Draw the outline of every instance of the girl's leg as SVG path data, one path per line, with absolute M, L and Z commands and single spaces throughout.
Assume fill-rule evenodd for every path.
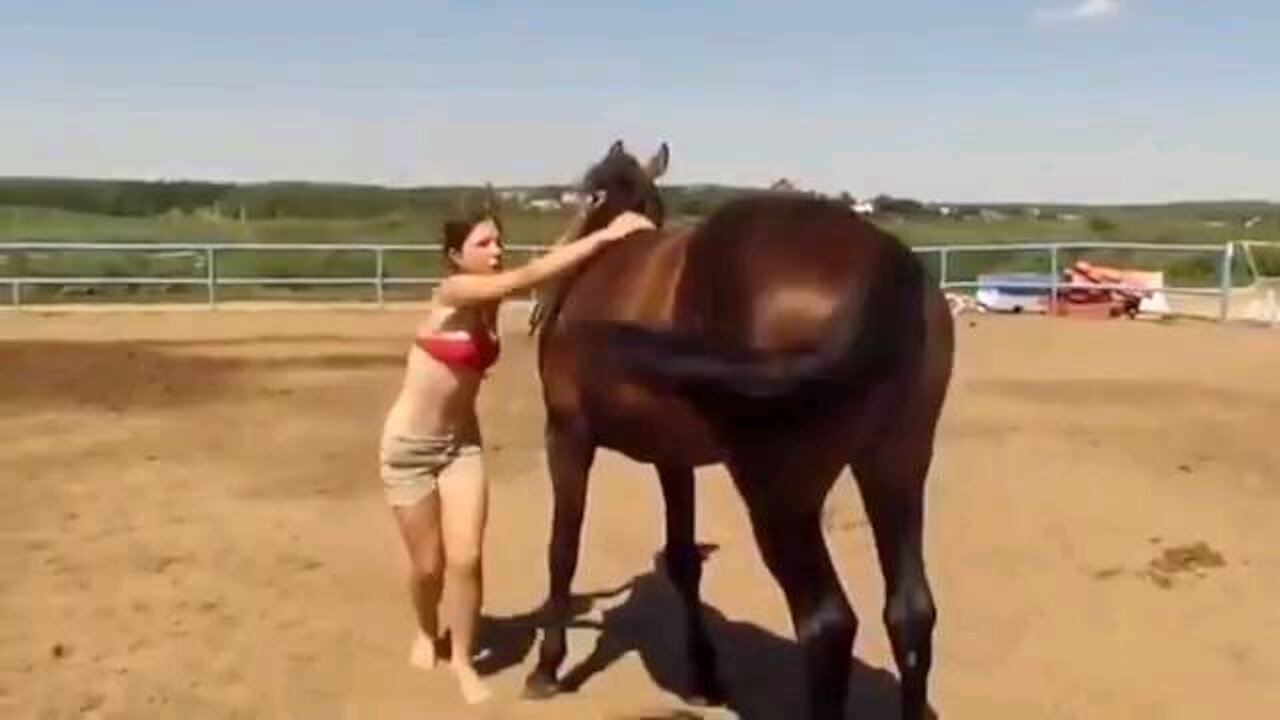
M 487 699 L 491 694 L 472 666 L 473 641 L 482 601 L 482 550 L 487 514 L 487 486 L 481 453 L 477 450 L 469 448 L 441 474 L 439 488 L 442 509 L 441 526 L 443 531 L 446 583 L 450 596 L 451 617 L 449 623 L 452 640 L 452 661 L 464 698 L 470 703 L 478 703 Z
M 410 591 L 419 626 L 419 631 L 412 646 L 410 657 L 410 663 L 424 670 L 435 666 L 439 630 L 438 614 L 443 578 L 443 548 L 440 519 L 440 499 L 438 494 L 433 492 L 415 504 L 407 506 L 393 506 L 392 510 L 410 558 Z

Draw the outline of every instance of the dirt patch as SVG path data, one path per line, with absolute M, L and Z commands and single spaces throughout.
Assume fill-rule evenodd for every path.
M 1182 579 L 1203 579 L 1207 577 L 1207 571 L 1227 567 L 1225 556 L 1202 540 L 1166 548 L 1140 568 L 1128 570 L 1121 566 L 1111 566 L 1092 571 L 1091 576 L 1094 580 L 1104 581 L 1126 576 L 1131 576 L 1145 580 L 1162 589 L 1172 589 Z M 1157 546 L 1161 541 L 1158 537 L 1150 541 Z
M 384 718 L 720 717 L 678 700 L 687 678 L 679 599 L 651 560 L 664 535 L 660 492 L 653 469 L 601 451 L 594 468 L 575 592 L 590 596 L 572 630 L 566 670 L 579 669 L 579 691 L 542 704 L 517 700 L 536 651 L 537 609 L 544 598 L 551 501 L 542 448 L 542 416 L 530 342 L 513 320 L 501 361 L 481 399 L 492 493 L 486 564 L 486 667 L 498 700 L 481 711 L 463 708 L 446 673 L 422 674 L 406 667 L 412 624 L 405 585 L 406 559 L 377 486 L 375 441 L 416 318 L 402 313 L 218 313 L 5 317 L 0 352 L 0 632 L 0 714 L 39 717 L 328 717 L 338 713 Z M 1280 334 L 1224 328 L 984 316 L 976 328 L 960 324 L 956 387 L 949 400 L 929 483 L 925 553 L 939 613 L 931 697 L 938 717 L 1022 719 L 1245 716 L 1280 702 L 1280 633 L 1273 602 L 1280 595 L 1279 464 L 1273 399 L 1280 396 Z M 743 717 L 785 717 L 804 692 L 794 634 L 781 593 L 760 560 L 741 501 L 721 468 L 698 471 L 698 540 L 719 546 L 703 572 L 705 611 L 735 710 Z M 898 683 L 882 620 L 883 582 L 855 488 L 846 479 L 836 484 L 824 515 L 827 543 L 861 622 L 848 716 L 894 718 Z M 1174 593 L 1151 590 L 1166 577 Z
M 1158 586 L 1167 589 L 1172 587 L 1179 576 L 1188 575 L 1203 578 L 1206 570 L 1225 567 L 1227 563 L 1223 555 L 1202 541 L 1164 549 L 1160 555 L 1150 561 L 1144 572 L 1145 576 Z
M 0 414 L 65 407 L 100 409 L 115 414 L 148 409 L 171 409 L 224 397 L 228 392 L 241 391 L 244 395 L 263 388 L 245 380 L 269 373 L 284 374 L 309 370 L 337 372 L 396 367 L 403 362 L 403 356 L 385 353 L 332 353 L 260 358 L 183 353 L 175 348 L 186 344 L 151 342 L 81 343 L 65 342 L 6 342 L 0 342 Z M 203 342 L 205 348 L 234 350 L 236 342 Z M 294 391 L 287 386 L 273 389 L 283 395 Z

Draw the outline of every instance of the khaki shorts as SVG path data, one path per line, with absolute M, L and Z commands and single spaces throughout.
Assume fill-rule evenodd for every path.
M 380 473 L 385 495 L 390 505 L 397 506 L 412 506 L 437 490 L 440 474 L 459 456 L 479 453 L 482 449 L 475 443 L 460 441 L 451 436 L 427 437 L 417 437 L 400 434 L 390 434 L 383 439 L 380 449 Z

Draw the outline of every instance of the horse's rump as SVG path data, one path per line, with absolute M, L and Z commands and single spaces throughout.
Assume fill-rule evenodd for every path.
M 910 248 L 834 203 L 806 197 L 762 195 L 729 203 L 702 224 L 689 241 L 686 262 L 677 292 L 673 316 L 668 323 L 599 321 L 588 330 L 602 353 L 637 380 L 688 397 L 712 415 L 753 416 L 784 421 L 794 411 L 810 412 L 850 400 L 878 375 L 918 348 L 924 331 L 925 272 Z

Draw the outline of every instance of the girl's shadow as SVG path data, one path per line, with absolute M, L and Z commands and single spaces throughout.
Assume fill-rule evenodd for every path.
M 675 588 L 662 571 L 661 553 L 655 555 L 654 569 L 615 589 L 574 597 L 570 627 L 598 629 L 600 634 L 591 655 L 567 671 L 561 681 L 566 692 L 574 692 L 629 652 L 637 653 L 655 684 L 678 697 L 685 697 L 689 673 L 685 647 L 684 609 Z M 751 623 L 729 620 L 713 608 L 703 604 L 704 621 L 720 659 L 719 673 L 727 698 L 726 706 L 743 719 L 791 717 L 804 702 L 804 685 L 799 648 L 792 639 L 778 636 Z M 481 624 L 479 642 L 488 653 L 476 667 L 486 675 L 520 664 L 533 647 L 543 615 L 537 612 L 508 618 L 488 618 Z M 847 705 L 849 717 L 867 720 L 899 718 L 899 682 L 892 672 L 867 665 L 854 657 Z M 598 600 L 616 597 L 629 590 L 626 601 L 604 611 L 600 622 L 581 619 Z M 716 546 L 701 545 L 704 558 L 714 551 Z M 928 717 L 939 717 L 931 709 Z

